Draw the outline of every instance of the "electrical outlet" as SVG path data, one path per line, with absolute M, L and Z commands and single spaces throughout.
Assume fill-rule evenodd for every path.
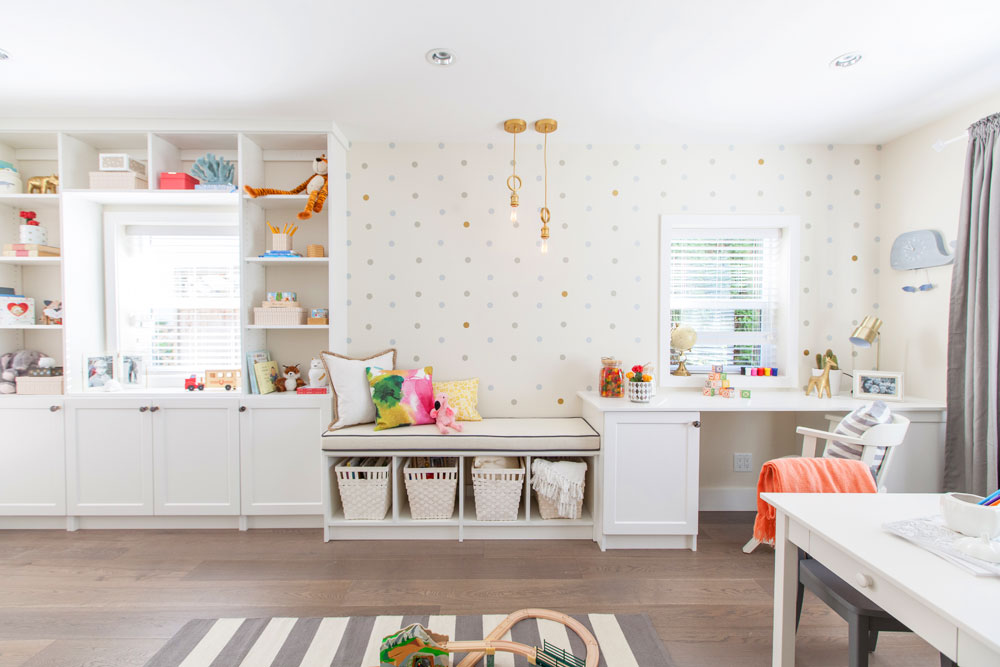
M 734 453 L 733 458 L 733 468 L 734 472 L 752 472 L 752 453 Z

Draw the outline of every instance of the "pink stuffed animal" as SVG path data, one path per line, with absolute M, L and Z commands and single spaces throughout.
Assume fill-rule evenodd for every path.
M 455 410 L 448 405 L 448 399 L 447 395 L 443 393 L 439 393 L 435 398 L 433 409 L 429 412 L 429 416 L 436 420 L 436 424 L 441 434 L 445 435 L 449 433 L 448 428 L 449 426 L 458 432 L 462 432 L 462 426 L 455 419 Z

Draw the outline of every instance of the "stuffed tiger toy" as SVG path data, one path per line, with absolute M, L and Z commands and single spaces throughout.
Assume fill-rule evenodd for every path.
M 313 166 L 314 174 L 305 181 L 291 190 L 280 190 L 268 188 L 253 188 L 247 185 L 244 190 L 253 198 L 270 195 L 281 195 L 298 194 L 304 191 L 309 192 L 309 198 L 303 210 L 297 214 L 298 219 L 303 220 L 311 218 L 312 214 L 321 212 L 328 193 L 328 161 L 324 155 L 315 159 Z

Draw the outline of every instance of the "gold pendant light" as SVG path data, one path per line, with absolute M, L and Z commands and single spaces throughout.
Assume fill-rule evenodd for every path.
M 509 119 L 504 122 L 503 126 L 505 131 L 513 135 L 513 147 L 512 174 L 507 180 L 507 187 L 511 190 L 510 201 L 511 212 L 510 219 L 512 223 L 517 223 L 517 209 L 519 205 L 519 198 L 518 191 L 522 184 L 521 179 L 516 174 L 516 138 L 517 134 L 525 131 L 527 125 L 525 120 L 521 119 Z
M 540 213 L 540 217 L 542 224 L 540 232 L 541 242 L 541 252 L 545 255 L 548 251 L 548 240 L 550 236 L 550 232 L 548 224 L 550 220 L 550 212 L 547 206 L 547 135 L 557 130 L 557 120 L 547 118 L 536 121 L 535 126 L 536 131 L 544 134 L 543 164 L 544 168 L 544 203 Z

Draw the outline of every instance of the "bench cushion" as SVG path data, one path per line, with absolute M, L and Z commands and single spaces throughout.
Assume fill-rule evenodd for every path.
M 435 425 L 420 425 L 375 432 L 372 424 L 359 425 L 323 433 L 323 449 L 327 451 L 512 451 L 584 451 L 600 449 L 600 436 L 583 418 L 503 418 L 487 419 L 477 422 L 461 422 L 464 432 L 441 435 Z

